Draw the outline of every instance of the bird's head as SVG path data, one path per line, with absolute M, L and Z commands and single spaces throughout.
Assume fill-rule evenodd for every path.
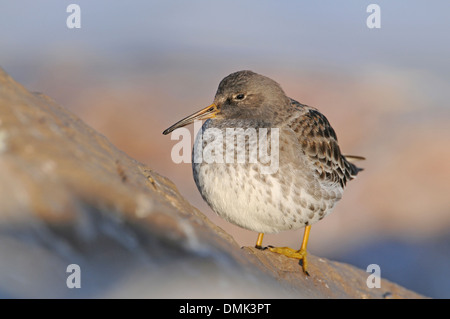
M 247 70 L 233 73 L 224 78 L 220 83 L 214 99 L 213 104 L 187 117 L 176 123 L 164 131 L 163 134 L 168 134 L 177 128 L 185 126 L 197 120 L 202 120 L 211 118 L 222 119 L 254 119 L 267 121 L 274 117 L 281 108 L 290 107 L 290 101 L 278 83 L 267 77 Z

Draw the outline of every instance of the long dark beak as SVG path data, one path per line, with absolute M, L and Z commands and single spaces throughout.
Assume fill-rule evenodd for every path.
M 179 121 L 165 130 L 162 134 L 166 135 L 178 128 L 183 127 L 195 121 L 196 120 L 202 120 L 212 118 L 214 118 L 219 111 L 216 105 L 214 103 L 209 106 L 183 119 Z

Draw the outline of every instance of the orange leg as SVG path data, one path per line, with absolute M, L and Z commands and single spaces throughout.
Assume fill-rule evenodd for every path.
M 300 250 L 295 250 L 291 248 L 287 247 L 269 247 L 268 249 L 273 252 L 281 254 L 291 258 L 295 258 L 301 260 L 302 262 L 302 268 L 305 274 L 309 275 L 307 271 L 307 245 L 311 228 L 311 226 L 310 225 L 305 227 L 305 229 L 303 239 Z
M 259 233 L 258 236 L 257 241 L 255 247 L 258 249 L 262 249 L 262 244 L 264 233 Z

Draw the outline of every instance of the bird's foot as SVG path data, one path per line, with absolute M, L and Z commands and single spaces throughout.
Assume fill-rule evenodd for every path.
M 276 253 L 281 254 L 290 258 L 292 258 L 299 259 L 304 273 L 309 276 L 309 274 L 307 270 L 307 251 L 303 249 L 297 250 L 287 247 L 273 247 L 269 246 L 268 249 L 272 252 Z

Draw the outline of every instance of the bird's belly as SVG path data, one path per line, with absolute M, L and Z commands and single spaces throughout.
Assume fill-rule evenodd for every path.
M 339 196 L 330 196 L 328 191 L 326 197 L 323 189 L 317 189 L 312 191 L 307 183 L 301 180 L 301 172 L 289 167 L 280 168 L 276 174 L 261 174 L 259 164 L 245 164 L 193 163 L 194 179 L 200 192 L 205 200 L 218 215 L 230 222 L 246 229 L 264 233 L 274 233 L 285 230 L 296 229 L 317 222 L 330 213 Z

